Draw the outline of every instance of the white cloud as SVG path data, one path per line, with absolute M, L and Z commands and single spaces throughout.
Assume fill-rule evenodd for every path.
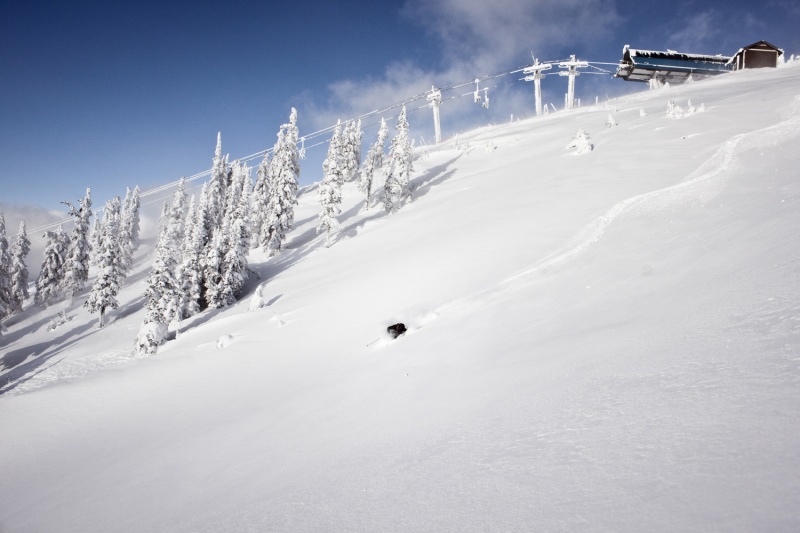
M 668 38 L 671 47 L 675 48 L 679 51 L 697 53 L 715 53 L 713 49 L 709 51 L 709 48 L 717 48 L 721 32 L 719 28 L 719 13 L 714 10 L 707 10 L 707 11 L 696 13 L 687 17 L 680 30 L 671 34 Z
M 380 109 L 430 89 L 434 85 L 441 87 L 514 68 L 527 61 L 532 50 L 539 58 L 558 59 L 564 55 L 563 48 L 570 46 L 590 45 L 608 37 L 622 20 L 614 0 L 536 0 L 532 1 L 506 0 L 408 0 L 402 10 L 402 15 L 413 23 L 425 27 L 440 45 L 430 53 L 437 56 L 426 67 L 408 61 L 389 65 L 382 76 L 372 78 L 340 80 L 329 86 L 329 99 L 323 104 L 311 102 L 304 109 L 312 129 L 322 129 L 335 124 L 336 120 L 357 116 L 373 110 Z M 459 112 L 468 110 L 476 124 L 507 120 L 513 112 L 517 118 L 533 107 L 532 89 L 519 84 L 513 90 L 509 86 L 490 90 L 490 98 L 503 91 L 503 105 L 498 107 L 499 98 L 486 111 L 474 105 L 470 97 L 449 101 L 442 111 L 442 127 L 446 136 L 465 126 L 468 119 Z M 424 127 L 430 129 L 428 113 L 419 112 L 417 121 L 425 120 Z M 412 105 L 416 108 L 426 102 L 420 99 Z M 409 117 L 413 130 L 415 117 Z M 470 91 L 472 87 L 463 87 L 462 92 Z M 446 65 L 439 69 L 431 65 Z
M 404 9 L 405 15 L 418 21 L 439 38 L 443 46 L 446 60 L 470 63 L 482 69 L 493 69 L 529 51 L 543 57 L 567 45 L 585 44 L 608 35 L 621 21 L 614 0 L 538 0 L 523 2 L 515 0 L 409 0 Z

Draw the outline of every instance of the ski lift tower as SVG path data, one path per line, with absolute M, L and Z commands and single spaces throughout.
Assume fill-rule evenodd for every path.
M 560 72 L 559 75 L 564 76 L 569 76 L 566 108 L 571 110 L 574 106 L 574 95 L 575 77 L 580 74 L 577 69 L 580 68 L 588 67 L 588 61 L 577 61 L 575 55 L 571 55 L 569 61 L 561 62 L 558 64 L 559 68 L 564 68 L 569 70 Z
M 431 92 L 428 94 L 427 99 L 431 102 L 430 105 L 433 110 L 435 133 L 435 141 L 438 145 L 441 141 L 440 116 L 439 109 L 442 100 L 441 91 L 432 86 Z
M 531 66 L 523 69 L 523 73 L 528 75 L 523 79 L 526 81 L 534 81 L 535 91 L 536 113 L 537 116 L 541 116 L 542 112 L 541 80 L 545 76 L 541 71 L 551 69 L 552 65 L 550 64 L 540 64 L 536 58 L 534 58 L 534 64 Z

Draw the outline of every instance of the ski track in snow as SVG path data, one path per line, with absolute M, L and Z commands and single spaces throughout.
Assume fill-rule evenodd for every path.
M 799 95 L 788 119 L 768 127 L 737 135 L 723 143 L 713 156 L 680 183 L 661 189 L 629 198 L 618 203 L 602 216 L 579 232 L 569 245 L 541 260 L 533 267 L 508 278 L 501 283 L 512 283 L 536 273 L 540 273 L 555 265 L 565 262 L 583 252 L 602 238 L 607 228 L 621 215 L 636 205 L 648 210 L 654 210 L 677 201 L 699 199 L 705 203 L 716 195 L 726 179 L 726 172 L 734 163 L 737 149 L 743 140 L 752 141 L 755 148 L 770 145 L 800 131 Z
M 61 359 L 40 370 L 26 375 L 11 384 L 11 388 L 0 390 L 0 395 L 11 396 L 27 393 L 58 382 L 70 382 L 78 380 L 104 369 L 120 368 L 139 358 L 133 350 L 113 350 L 98 354 L 94 354 L 77 359 Z
M 662 209 L 677 202 L 698 201 L 707 202 L 719 193 L 727 177 L 727 172 L 735 162 L 737 149 L 744 140 L 750 142 L 753 149 L 774 144 L 800 132 L 800 96 L 796 96 L 793 104 L 787 113 L 789 118 L 771 126 L 736 135 L 724 142 L 716 152 L 680 183 L 629 198 L 618 203 L 605 213 L 579 231 L 569 244 L 538 261 L 535 265 L 501 281 L 497 285 L 441 305 L 435 312 L 436 317 L 447 309 L 469 307 L 480 299 L 530 283 L 533 276 L 575 258 L 601 239 L 610 225 L 622 215 L 637 207 L 647 212 Z

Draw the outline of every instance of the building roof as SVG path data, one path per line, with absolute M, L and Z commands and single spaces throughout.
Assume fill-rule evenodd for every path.
M 623 50 L 623 57 L 615 75 L 628 81 L 648 81 L 655 78 L 663 82 L 684 81 L 691 76 L 699 79 L 705 77 L 724 73 L 730 70 L 729 62 L 731 58 L 727 56 L 682 53 L 670 50 L 664 51 L 657 51 L 634 49 L 626 45 Z
M 741 48 L 730 58 L 729 63 L 734 62 L 735 58 L 743 53 L 745 50 L 756 49 L 762 50 L 767 49 L 777 51 L 779 56 L 784 55 L 784 50 L 779 48 L 772 44 L 764 40 L 761 40 L 752 44 Z

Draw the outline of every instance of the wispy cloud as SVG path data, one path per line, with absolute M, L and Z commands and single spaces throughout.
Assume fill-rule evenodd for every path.
M 673 33 L 668 37 L 668 42 L 671 47 L 686 52 L 710 53 L 714 51 L 707 48 L 716 48 L 721 34 L 721 30 L 719 24 L 720 14 L 715 10 L 709 10 L 688 15 L 680 30 Z
M 433 85 L 444 86 L 519 66 L 528 60 L 531 50 L 540 58 L 559 59 L 565 55 L 564 48 L 586 46 L 608 37 L 622 21 L 614 0 L 537 0 L 522 2 L 517 0 L 408 0 L 399 15 L 426 30 L 438 45 L 431 53 L 436 56 L 424 65 L 406 61 L 389 65 L 382 76 L 360 79 L 339 80 L 329 86 L 329 100 L 309 106 L 309 115 L 313 115 L 314 127 L 322 128 L 335 123 L 336 119 L 354 116 L 389 105 L 429 89 Z M 506 98 L 506 104 L 518 104 L 524 98 L 517 95 Z M 491 113 L 508 117 L 509 108 L 500 110 L 492 108 Z M 480 120 L 485 120 L 486 112 L 482 113 Z
M 445 60 L 470 63 L 479 68 L 490 69 L 532 49 L 537 55 L 546 55 L 568 45 L 580 45 L 608 35 L 622 21 L 613 0 L 538 0 L 523 2 L 515 0 L 409 0 L 403 10 L 405 16 L 416 20 L 439 38 L 444 48 Z

